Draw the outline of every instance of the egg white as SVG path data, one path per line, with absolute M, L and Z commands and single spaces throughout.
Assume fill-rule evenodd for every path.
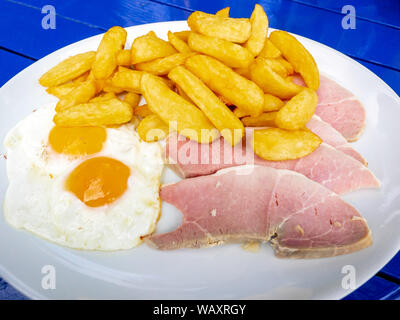
M 53 126 L 54 105 L 48 105 L 40 108 L 18 123 L 8 134 L 4 143 L 7 150 L 7 172 L 9 184 L 4 203 L 5 219 L 14 227 L 27 230 L 43 238 L 61 245 L 79 249 L 94 250 L 115 250 L 132 248 L 141 243 L 141 237 L 154 231 L 160 212 L 159 190 L 161 173 L 164 165 L 160 146 L 156 143 L 142 142 L 135 131 L 135 124 L 131 123 L 114 128 L 107 128 L 107 138 L 101 151 L 95 154 L 79 158 L 74 158 L 54 152 L 48 144 L 48 135 Z M 96 156 L 110 157 L 122 162 L 130 168 L 131 173 L 127 189 L 119 199 L 107 205 L 95 208 L 87 206 L 72 193 L 64 189 L 65 181 L 72 170 L 83 161 Z

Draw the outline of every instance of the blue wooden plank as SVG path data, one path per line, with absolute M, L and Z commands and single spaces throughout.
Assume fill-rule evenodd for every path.
M 400 298 L 400 286 L 392 282 L 386 280 L 376 276 L 369 280 L 362 286 L 350 294 L 346 296 L 343 300 L 394 300 Z
M 0 300 L 24 300 L 29 299 L 26 297 L 21 293 L 15 289 L 10 285 L 0 278 Z
M 18 55 L 0 49 L 0 86 L 1 86 L 16 74 L 34 62 L 34 60 L 28 59 Z
M 59 17 L 56 18 L 56 29 L 43 29 L 41 21 L 45 15 L 39 10 L 18 4 L 9 2 L 4 0 L 0 0 L 0 30 L 2 30 L 0 40 L 0 47 L 6 48 L 33 58 L 38 59 L 60 48 L 77 41 L 102 32 L 101 30 L 79 23 Z
M 158 2 L 167 3 L 176 7 L 213 12 L 226 6 L 231 6 L 231 13 L 233 17 L 249 17 L 256 2 L 263 6 L 269 18 L 271 27 L 286 30 L 309 38 L 323 43 L 351 56 L 375 63 L 391 67 L 400 70 L 400 53 L 398 49 L 398 44 L 400 40 L 400 30 L 363 20 L 357 20 L 356 29 L 343 30 L 342 25 L 343 14 L 308 6 L 288 0 L 274 1 L 276 0 L 263 0 L 259 1 L 251 0 L 238 0 L 233 3 L 226 0 L 202 1 L 204 0 L 152 0 Z
M 164 5 L 159 3 L 146 0 L 137 0 L 133 1 L 127 0 L 123 1 L 119 0 L 109 1 L 87 0 L 86 1 L 76 0 L 65 1 L 63 0 L 54 0 L 50 2 L 55 8 L 58 15 L 78 21 L 94 25 L 105 30 L 115 25 L 119 25 L 125 27 L 141 24 L 156 22 L 179 20 L 186 20 L 191 11 L 174 8 L 168 5 Z M 18 3 L 22 3 L 39 8 L 49 3 L 47 0 L 19 0 Z
M 389 263 L 385 265 L 385 266 L 381 271 L 381 273 L 385 274 L 385 275 L 398 280 L 399 282 L 400 280 L 400 251 Z
M 335 11 L 340 13 L 344 5 L 353 5 L 356 11 L 357 18 L 359 18 L 383 24 L 397 28 L 400 28 L 400 1 L 380 0 L 354 0 L 350 2 L 347 0 L 292 0 L 292 1 L 322 8 Z

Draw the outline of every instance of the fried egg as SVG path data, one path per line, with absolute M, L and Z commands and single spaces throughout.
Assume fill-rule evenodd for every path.
M 159 195 L 160 179 L 163 168 L 163 160 L 160 146 L 156 143 L 148 143 L 140 140 L 133 123 L 112 127 L 80 127 L 72 128 L 55 127 L 52 120 L 54 115 L 54 105 L 47 105 L 40 108 L 18 123 L 7 135 L 4 143 L 7 150 L 7 173 L 9 184 L 4 203 L 4 212 L 6 220 L 14 227 L 27 230 L 43 238 L 58 244 L 78 249 L 97 250 L 116 250 L 133 248 L 142 242 L 140 238 L 153 232 L 160 214 L 160 200 Z

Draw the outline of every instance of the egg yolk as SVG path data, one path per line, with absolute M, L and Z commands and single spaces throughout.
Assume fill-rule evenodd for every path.
M 71 172 L 66 181 L 66 189 L 74 194 L 84 203 L 90 207 L 99 207 L 111 203 L 117 199 L 126 191 L 127 187 L 128 179 L 130 175 L 130 168 L 121 162 L 112 158 L 106 157 L 96 157 L 84 161 Z
M 50 145 L 55 152 L 76 156 L 83 156 L 93 154 L 101 151 L 103 144 L 107 137 L 106 129 L 101 127 L 70 127 L 54 126 L 50 132 L 48 139 Z

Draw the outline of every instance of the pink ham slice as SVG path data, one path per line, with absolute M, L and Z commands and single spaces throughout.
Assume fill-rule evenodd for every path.
M 181 136 L 172 135 L 168 137 L 166 148 L 166 156 L 171 167 L 183 178 L 193 177 L 212 174 L 221 169 L 231 167 L 247 164 L 254 164 L 281 169 L 293 170 L 304 175 L 310 179 L 320 183 L 327 188 L 339 194 L 343 194 L 363 188 L 375 188 L 379 187 L 379 182 L 370 170 L 359 161 L 328 145 L 323 143 L 313 152 L 307 156 L 296 160 L 280 161 L 267 161 L 255 155 L 253 151 L 249 140 L 252 135 L 247 132 L 246 136 L 249 141 L 243 143 L 235 146 L 234 148 L 222 138 L 210 144 L 198 144 L 197 142 L 186 139 Z
M 183 222 L 179 228 L 171 232 L 153 235 L 145 239 L 148 244 L 158 249 L 166 250 L 182 248 L 194 248 L 205 247 L 228 242 L 237 242 L 251 240 L 271 241 L 276 255 L 280 257 L 301 258 L 311 258 L 326 257 L 350 253 L 365 248 L 371 244 L 371 235 L 367 224 L 354 207 L 345 202 L 336 194 L 303 176 L 292 171 L 275 169 L 261 166 L 242 166 L 221 170 L 217 174 L 183 180 L 175 184 L 163 186 L 161 190 L 161 198 L 181 211 L 183 215 Z
M 306 125 L 310 130 L 316 134 L 326 143 L 333 147 L 354 158 L 362 163 L 367 166 L 368 165 L 367 161 L 363 158 L 361 154 L 356 151 L 339 132 L 330 125 L 321 119 L 317 116 L 313 116 L 311 120 Z
M 318 116 L 324 121 L 328 123 L 343 135 L 344 138 L 349 142 L 356 141 L 360 136 L 365 126 L 366 116 L 365 109 L 359 100 L 357 100 L 353 94 L 332 80 L 320 74 L 320 86 L 317 92 L 319 100 L 315 113 Z M 301 77 L 296 75 L 293 80 L 296 83 L 300 85 L 305 85 Z

